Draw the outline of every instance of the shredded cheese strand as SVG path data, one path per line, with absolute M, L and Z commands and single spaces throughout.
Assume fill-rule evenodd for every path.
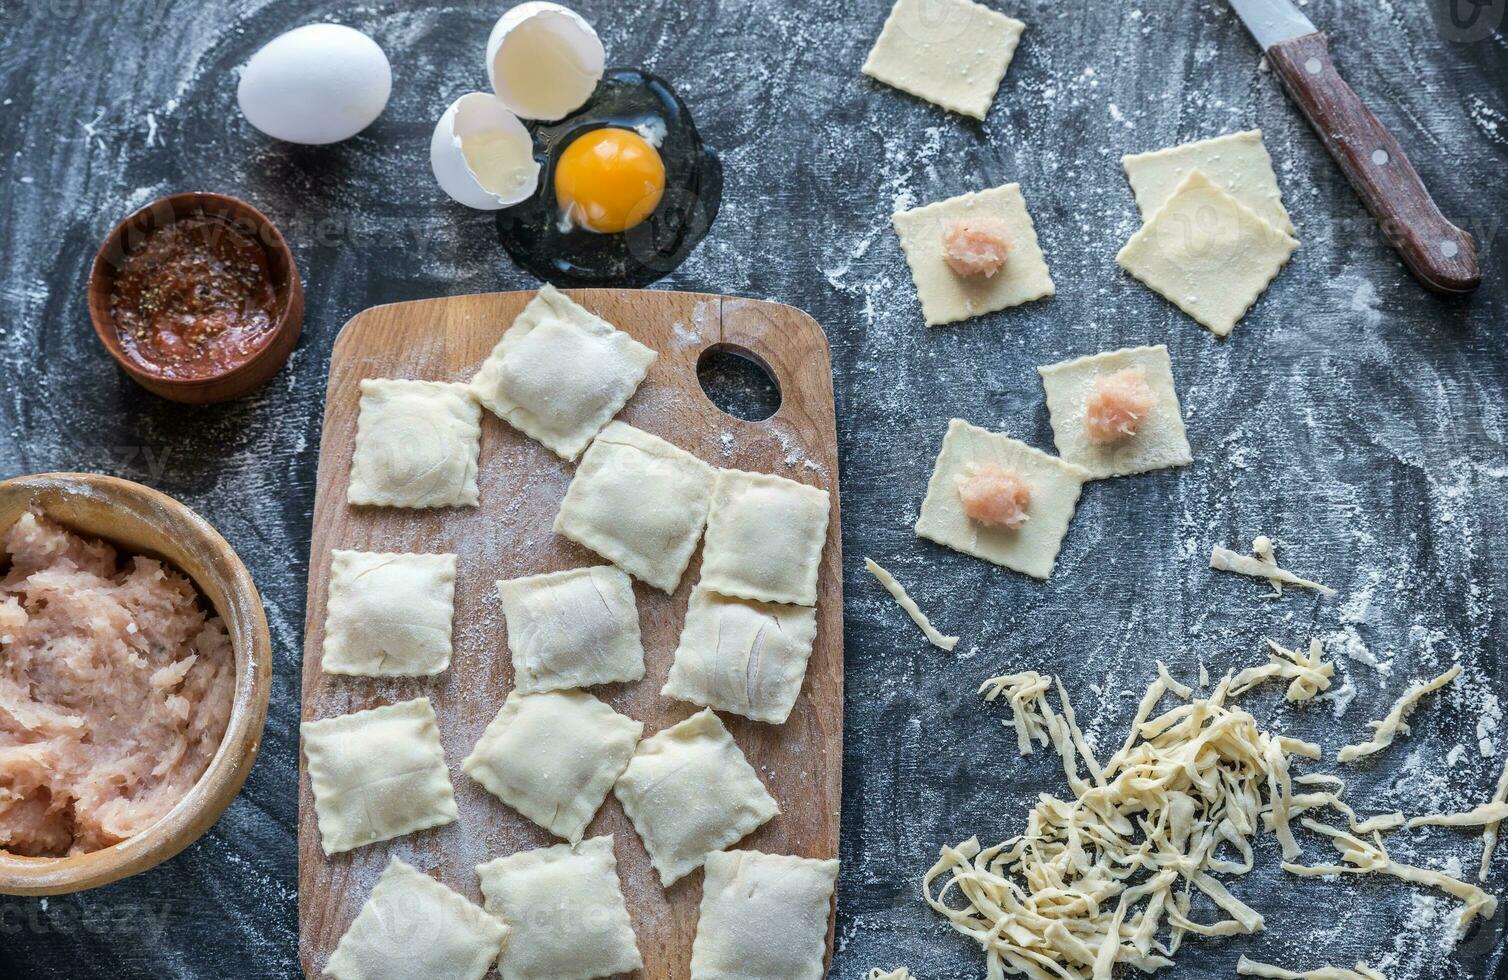
M 890 971 L 886 971 L 879 967 L 871 969 L 867 975 L 866 980 L 916 980 L 907 967 L 900 967 Z
M 1494 801 L 1476 807 L 1469 811 L 1449 814 L 1433 814 L 1420 816 L 1410 819 L 1407 825 L 1409 829 L 1425 826 L 1459 827 L 1466 826 L 1482 826 L 1499 822 L 1508 817 L 1508 802 Z
M 960 639 L 956 636 L 948 636 L 935 629 L 929 619 L 920 609 L 901 584 L 885 569 L 876 562 L 866 557 L 864 566 L 879 582 L 921 630 L 932 644 L 946 651 L 953 651 Z
M 1483 833 L 1483 854 L 1480 865 L 1479 880 L 1483 882 L 1487 880 L 1492 857 L 1497 844 L 1500 821 L 1494 821 L 1487 824 Z M 1505 758 L 1504 768 L 1500 776 L 1491 802 L 1500 803 L 1508 799 L 1508 758 Z
M 1420 868 L 1392 860 L 1382 842 L 1380 834 L 1374 832 L 1370 843 L 1360 838 L 1319 823 L 1306 817 L 1300 821 L 1306 828 L 1330 838 L 1345 865 L 1301 866 L 1284 861 L 1283 869 L 1298 876 L 1312 877 L 1334 874 L 1386 874 L 1417 885 L 1438 888 L 1461 900 L 1465 904 L 1458 917 L 1458 934 L 1463 932 L 1478 915 L 1489 920 L 1496 912 L 1497 900 L 1477 887 L 1454 876 L 1438 870 Z
M 1231 697 L 1239 696 L 1272 679 L 1285 679 L 1290 681 L 1286 694 L 1287 700 L 1295 703 L 1308 701 L 1329 688 L 1334 674 L 1334 664 L 1323 660 L 1323 649 L 1319 639 L 1311 639 L 1307 653 L 1286 649 L 1268 638 L 1269 660 L 1268 664 L 1244 669 L 1231 680 L 1228 693 Z
M 1342 746 L 1337 757 L 1341 763 L 1347 763 L 1379 752 L 1391 745 L 1400 732 L 1407 734 L 1409 729 L 1405 721 L 1423 695 L 1438 690 L 1453 681 L 1462 671 L 1459 663 L 1438 676 L 1426 682 L 1414 682 L 1394 704 L 1383 720 L 1368 723 L 1376 731 L 1369 741 Z
M 1267 978 L 1271 980 L 1388 980 L 1383 974 L 1371 968 L 1364 962 L 1357 962 L 1354 969 L 1324 966 L 1306 972 L 1294 972 L 1281 967 L 1252 960 L 1243 955 L 1237 963 L 1237 974 Z
M 1272 553 L 1270 540 L 1259 536 L 1253 543 L 1253 548 L 1257 553 L 1257 557 L 1245 555 L 1217 545 L 1212 548 L 1209 565 L 1212 569 L 1240 574 L 1255 578 L 1266 579 L 1273 587 L 1273 597 L 1280 596 L 1284 584 L 1311 589 L 1327 596 L 1335 594 L 1335 590 L 1322 584 L 1301 577 L 1279 566 Z

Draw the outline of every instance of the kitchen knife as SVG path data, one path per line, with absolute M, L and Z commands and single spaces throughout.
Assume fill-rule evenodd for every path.
M 1327 38 L 1288 0 L 1228 0 L 1266 54 L 1268 62 L 1380 226 L 1383 234 L 1415 277 L 1428 288 L 1444 294 L 1465 294 L 1480 286 L 1480 274 L 1473 237 L 1447 220 L 1441 213 L 1396 139 L 1340 76 L 1330 58 Z

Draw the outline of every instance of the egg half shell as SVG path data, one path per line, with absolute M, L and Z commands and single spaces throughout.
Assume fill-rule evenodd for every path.
M 284 33 L 266 44 L 249 60 L 238 85 L 238 102 L 245 117 L 258 130 L 276 139 L 298 144 L 321 145 L 344 141 L 365 129 L 384 111 L 391 93 L 392 81 L 390 63 L 381 48 L 369 37 L 349 27 L 329 23 L 309 25 Z
M 442 189 L 459 203 L 478 210 L 498 210 L 527 200 L 538 187 L 540 167 L 533 155 L 533 140 L 527 128 L 502 102 L 489 93 L 470 93 L 456 100 L 441 117 L 432 136 L 430 156 L 433 172 Z
M 507 10 L 494 25 L 487 45 L 486 58 L 489 81 L 498 98 L 520 118 L 545 121 L 560 120 L 584 104 L 592 94 L 605 70 L 605 50 L 599 37 L 587 21 L 572 10 L 555 3 L 532 0 Z

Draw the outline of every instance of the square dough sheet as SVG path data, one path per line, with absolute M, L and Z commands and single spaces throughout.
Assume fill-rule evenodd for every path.
M 985 119 L 1026 25 L 972 0 L 897 0 L 862 69 L 867 76 L 946 109 L 981 120 Z
M 302 738 L 322 846 L 327 855 L 453 822 L 458 815 L 433 708 L 428 698 L 419 699 L 302 724 Z
M 341 938 L 323 973 L 337 980 L 395 980 L 420 976 L 429 980 L 480 980 L 496 961 L 510 931 L 503 922 L 429 876 L 394 856 L 347 932 Z
M 613 422 L 598 436 L 581 460 L 555 520 L 554 531 L 592 550 L 629 574 L 666 593 L 674 592 L 700 538 L 707 516 L 717 470 L 690 453 L 662 439 L 623 423 Z
M 814 607 L 759 602 L 724 596 L 699 585 L 691 594 L 682 633 L 662 695 L 774 724 L 785 723 L 799 695 L 816 633 L 816 616 Z
M 565 459 L 574 460 L 637 390 L 658 354 L 546 284 L 513 322 L 471 382 L 473 392 L 488 409 Z
M 733 844 L 779 813 L 779 808 L 719 718 L 708 708 L 642 741 L 613 790 L 644 843 L 663 885 L 667 887 L 702 865 L 707 855 Z
M 1036 449 L 1006 435 L 979 428 L 959 419 L 952 419 L 943 442 L 915 530 L 918 536 L 1042 580 L 1050 577 L 1059 550 L 1073 516 L 1083 483 L 1092 477 L 1087 470 Z M 1018 530 L 979 524 L 965 515 L 956 485 L 973 463 L 993 463 L 1018 474 L 1029 486 L 1028 522 Z
M 1166 345 L 1120 349 L 1039 367 L 1057 449 L 1062 460 L 1084 467 L 1097 479 L 1188 465 L 1192 460 Z M 1140 369 L 1153 398 L 1151 409 L 1139 422 L 1134 434 L 1107 445 L 1088 438 L 1085 425 L 1086 404 L 1099 378 L 1127 369 Z
M 462 765 L 464 771 L 505 803 L 550 832 L 573 843 L 580 841 L 587 827 L 631 757 L 643 730 L 643 724 L 620 714 L 601 701 L 581 691 L 555 691 L 537 694 L 512 692 Z
M 1190 172 L 1176 190 L 1146 224 L 1133 235 L 1117 256 L 1117 264 L 1217 335 L 1227 337 L 1289 259 L 1299 242 L 1271 225 L 1196 169 Z
M 892 219 L 909 267 L 928 327 L 957 322 L 1056 294 L 1055 289 L 1019 185 L 1015 183 L 967 194 L 894 214 Z M 1004 267 L 992 277 L 957 275 L 944 259 L 943 233 L 951 222 L 982 216 L 996 217 L 1005 223 L 1012 246 Z
M 1260 130 L 1249 130 L 1153 151 L 1123 156 L 1122 162 L 1144 222 L 1149 220 L 1174 192 L 1191 171 L 1198 169 L 1217 185 L 1260 216 L 1275 228 L 1291 236 L 1297 233 L 1283 204 L 1275 173 Z
M 612 836 L 600 836 L 573 846 L 565 844 L 516 853 L 476 867 L 487 909 L 511 925 L 512 935 L 499 962 L 500 980 L 580 980 L 626 974 L 643 968 L 616 869 Z
M 507 625 L 507 641 L 512 656 L 515 690 L 525 693 L 635 681 L 645 676 L 644 659 L 637 607 L 629 576 L 612 566 L 593 566 L 496 582 Z
M 744 850 L 709 853 L 690 970 L 692 980 L 746 980 L 751 977 L 791 980 L 822 980 L 828 925 L 839 862 Z
M 827 534 L 831 503 L 828 491 L 775 475 L 726 469 L 718 471 L 708 520 L 699 585 L 724 595 L 769 602 L 811 606 L 816 603 L 820 565 Z
M 430 676 L 447 669 L 452 655 L 453 595 L 457 560 L 454 554 L 399 554 L 333 550 L 321 666 L 326 673 L 371 676 Z
M 479 505 L 477 474 L 480 439 L 480 408 L 466 384 L 411 380 L 367 379 L 361 381 L 357 430 L 348 495 L 349 504 L 417 508 Z

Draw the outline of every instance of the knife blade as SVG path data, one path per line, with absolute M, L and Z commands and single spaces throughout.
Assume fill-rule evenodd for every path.
M 1469 293 L 1481 285 L 1474 238 L 1444 217 L 1396 139 L 1339 74 L 1330 56 L 1327 38 L 1288 0 L 1229 0 L 1231 7 L 1256 40 L 1287 91 L 1376 220 L 1385 239 L 1396 250 L 1414 277 L 1430 290 L 1451 295 Z

